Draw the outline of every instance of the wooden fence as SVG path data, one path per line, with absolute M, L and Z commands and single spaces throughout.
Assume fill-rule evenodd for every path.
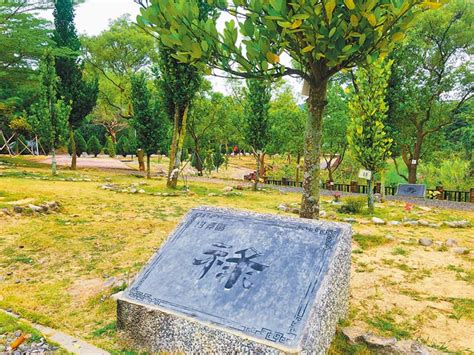
M 470 191 L 460 191 L 446 190 L 441 186 L 437 186 L 436 189 L 427 189 L 427 196 L 435 196 L 436 199 L 443 200 L 461 202 L 469 202 L 474 203 L 474 188 L 471 188 Z M 356 193 L 367 194 L 367 185 L 360 185 L 357 181 L 353 181 L 349 184 L 329 183 L 322 183 L 321 187 L 328 190 L 352 193 Z M 268 184 L 280 186 L 297 187 L 302 187 L 302 182 L 298 182 L 284 178 L 280 180 L 265 179 L 265 183 Z M 389 186 L 385 186 L 385 195 L 390 196 L 396 195 L 397 187 Z M 381 183 L 376 183 L 374 187 L 374 193 L 381 193 Z

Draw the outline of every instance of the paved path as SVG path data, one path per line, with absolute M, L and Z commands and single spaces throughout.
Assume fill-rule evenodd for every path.
M 37 330 L 50 340 L 58 344 L 63 348 L 69 352 L 80 355 L 108 355 L 109 353 L 86 342 L 80 339 L 71 336 L 64 333 L 45 326 L 40 325 L 35 323 L 32 323 L 16 314 L 0 309 L 0 311 L 10 316 L 21 320 Z
M 77 168 L 86 168 L 109 169 L 122 169 L 134 171 L 131 167 L 125 163 L 117 159 L 112 158 L 105 156 L 100 156 L 96 158 L 90 156 L 86 157 L 81 157 L 77 159 Z M 58 166 L 70 166 L 72 158 L 68 155 L 57 155 L 57 162 Z M 38 163 L 51 164 L 51 157 L 38 161 L 40 162 Z

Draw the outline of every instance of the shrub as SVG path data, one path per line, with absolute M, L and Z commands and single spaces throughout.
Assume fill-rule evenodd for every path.
M 125 135 L 122 135 L 118 140 L 116 146 L 116 153 L 119 155 L 123 155 L 121 156 L 126 157 L 128 153 L 127 149 L 129 144 L 128 139 Z
M 348 197 L 343 200 L 343 204 L 338 210 L 338 212 L 345 213 L 360 213 L 363 209 L 367 203 L 366 198 L 362 197 Z
M 80 132 L 78 131 L 75 132 L 76 151 L 78 157 L 80 157 L 83 153 L 87 152 L 87 144 L 84 138 Z
M 88 154 L 94 155 L 96 157 L 100 152 L 102 148 L 98 139 L 96 136 L 91 136 L 88 142 L 87 143 L 87 150 Z
M 106 142 L 104 148 L 104 153 L 109 155 L 110 157 L 114 158 L 116 155 L 115 145 L 112 140 L 111 137 L 107 137 Z

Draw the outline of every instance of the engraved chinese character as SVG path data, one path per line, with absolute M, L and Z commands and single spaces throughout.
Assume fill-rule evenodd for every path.
M 193 265 L 205 265 L 202 273 L 199 279 L 201 279 L 205 276 L 215 263 L 220 266 L 225 262 L 221 259 L 226 257 L 229 253 L 221 249 L 229 249 L 233 247 L 222 243 L 214 243 L 213 246 L 220 249 L 212 250 L 208 250 L 203 253 L 205 255 L 209 255 L 209 257 L 205 259 L 194 259 Z
M 262 255 L 255 248 L 250 248 L 237 251 L 234 253 L 240 255 L 240 257 L 227 258 L 226 261 L 227 262 L 236 264 L 231 272 L 228 280 L 225 285 L 225 289 L 231 289 L 242 275 L 242 286 L 246 289 L 253 287 L 253 283 L 249 281 L 248 276 L 253 275 L 255 271 L 260 272 L 267 268 L 269 266 L 258 263 L 252 260 Z
M 254 285 L 248 278 L 256 273 L 265 270 L 268 266 L 257 262 L 253 260 L 263 255 L 253 248 L 249 248 L 236 251 L 234 256 L 226 258 L 229 254 L 229 249 L 233 247 L 222 243 L 216 243 L 212 245 L 216 248 L 214 249 L 206 251 L 202 254 L 210 256 L 203 259 L 194 258 L 193 265 L 204 265 L 203 271 L 198 279 L 202 279 L 213 267 L 222 267 L 215 276 L 216 278 L 220 279 L 227 277 L 224 288 L 228 290 L 232 288 L 241 278 L 242 282 L 242 286 L 245 290 L 250 288 Z

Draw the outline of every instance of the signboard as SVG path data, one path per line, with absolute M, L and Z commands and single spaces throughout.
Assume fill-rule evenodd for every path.
M 368 170 L 361 169 L 359 172 L 359 173 L 358 177 L 363 179 L 370 180 L 371 180 L 372 176 L 372 172 Z
M 399 184 L 398 186 L 396 195 L 401 196 L 414 197 L 423 198 L 425 197 L 426 189 L 426 185 L 422 184 Z

